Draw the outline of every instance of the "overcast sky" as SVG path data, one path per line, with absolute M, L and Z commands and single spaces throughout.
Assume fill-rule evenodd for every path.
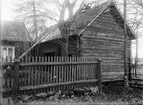
M 14 0 L 1 0 L 1 19 L 4 20 L 12 20 L 10 21 L 14 20 L 14 19 L 16 15 L 16 13 L 14 13 L 13 9 L 14 7 L 12 1 Z M 140 37 L 139 44 L 139 57 L 142 57 L 143 59 L 143 36 L 141 39 Z M 135 57 L 135 48 L 133 48 L 133 54 Z

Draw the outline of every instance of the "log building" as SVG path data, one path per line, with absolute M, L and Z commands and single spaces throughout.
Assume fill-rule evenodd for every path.
M 124 78 L 124 58 L 125 54 L 124 45 L 125 37 L 124 26 L 124 22 L 126 23 L 127 31 L 127 53 L 126 57 L 127 63 L 127 74 L 129 73 L 129 69 L 131 53 L 131 40 L 135 40 L 135 35 L 133 31 L 128 24 L 124 19 L 123 16 L 117 6 L 114 2 L 106 2 L 99 5 L 86 10 L 82 9 L 76 12 L 72 20 L 69 20 L 64 23 L 62 30 L 58 28 L 57 28 L 49 35 L 41 41 L 40 46 L 40 54 L 48 56 L 48 55 L 59 56 L 64 55 L 64 48 L 63 46 L 65 42 L 66 44 L 65 38 L 63 38 L 64 34 L 68 36 L 68 55 L 71 56 L 94 57 L 98 59 L 101 59 L 103 63 L 103 79 L 104 81 L 109 80 L 123 80 Z

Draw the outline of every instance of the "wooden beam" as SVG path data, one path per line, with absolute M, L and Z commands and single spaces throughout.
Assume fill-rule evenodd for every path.
M 4 101 L 3 100 L 3 70 L 0 64 L 0 102 Z
M 13 101 L 15 101 L 17 96 L 18 96 L 19 88 L 19 67 L 20 59 L 15 59 L 14 64 L 14 71 L 13 69 L 14 75 L 14 82 L 12 88 L 12 97 Z
M 125 72 L 124 76 L 127 76 L 127 33 L 126 20 L 126 7 L 127 5 L 126 0 L 124 0 L 124 70 L 125 68 L 124 74 Z
M 44 88 L 57 86 L 64 85 L 73 84 L 84 83 L 95 82 L 99 81 L 97 79 L 93 79 L 91 80 L 82 80 L 76 81 L 64 82 L 58 83 L 44 84 L 40 85 L 28 86 L 24 86 L 20 87 L 20 90 L 26 90 L 31 89 Z

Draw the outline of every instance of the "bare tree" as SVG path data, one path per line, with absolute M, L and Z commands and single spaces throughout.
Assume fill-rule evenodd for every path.
M 45 13 L 44 8 L 42 8 L 43 4 L 42 0 L 26 0 L 20 1 L 20 0 L 16 2 L 15 5 L 17 6 L 15 6 L 16 8 L 14 9 L 17 14 L 18 14 L 15 19 L 15 20 L 19 20 L 24 22 L 26 25 L 29 31 L 31 36 L 33 39 L 33 40 L 37 38 L 40 33 L 44 30 L 45 30 L 46 27 L 45 22 L 46 24 L 46 19 L 51 17 L 48 17 L 49 15 Z

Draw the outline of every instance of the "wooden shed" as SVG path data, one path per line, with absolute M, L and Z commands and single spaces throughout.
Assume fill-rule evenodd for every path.
M 56 52 L 57 51 L 61 53 L 59 53 L 55 53 L 55 57 L 58 54 L 58 56 L 64 54 L 61 52 L 64 52 L 63 46 L 64 40 L 63 36 L 68 35 L 68 55 L 71 56 L 94 57 L 98 59 L 101 59 L 103 63 L 103 79 L 104 81 L 113 80 L 123 80 L 124 78 L 125 64 L 124 60 L 125 54 L 124 45 L 125 47 L 124 39 L 125 41 L 124 26 L 124 22 L 126 23 L 127 31 L 127 52 L 126 56 L 127 64 L 126 62 L 127 69 L 126 73 L 129 74 L 130 56 L 131 50 L 131 40 L 135 40 L 135 35 L 133 31 L 128 24 L 124 19 L 123 16 L 117 6 L 114 2 L 106 2 L 96 6 L 92 7 L 92 8 L 80 10 L 76 13 L 75 14 L 72 20 L 68 21 L 65 22 L 62 29 L 64 29 L 65 30 L 60 30 L 57 25 L 54 25 L 55 29 L 51 35 L 47 34 L 47 37 L 42 40 L 40 44 L 40 48 L 44 49 L 41 53 L 41 54 L 50 51 Z M 55 49 L 59 45 L 58 50 L 50 50 L 52 48 L 47 45 L 43 46 L 43 45 L 47 43 L 51 46 L 55 44 Z

